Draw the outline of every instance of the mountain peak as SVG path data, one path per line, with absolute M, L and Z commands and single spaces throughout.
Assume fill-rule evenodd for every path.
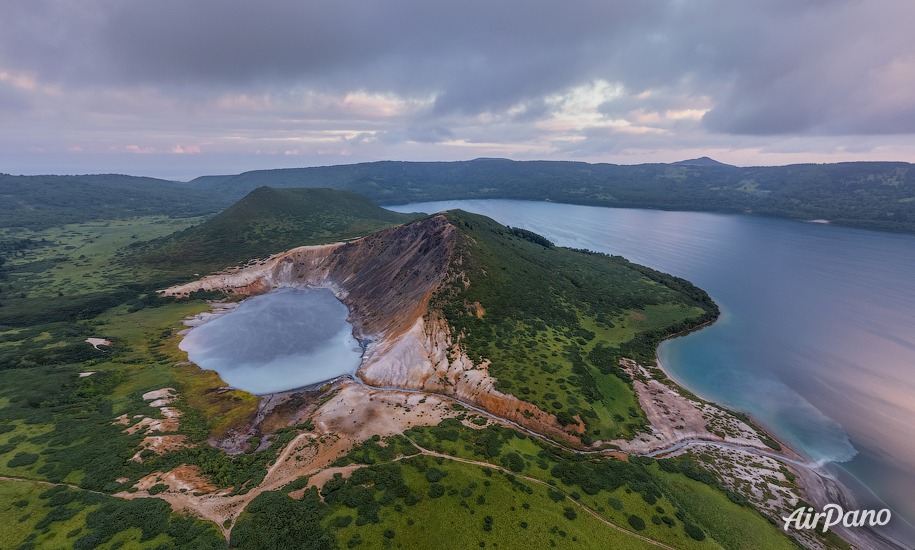
M 671 163 L 673 165 L 694 166 L 715 167 L 734 167 L 734 166 L 717 161 L 707 156 L 705 156 L 698 158 L 679 161 Z

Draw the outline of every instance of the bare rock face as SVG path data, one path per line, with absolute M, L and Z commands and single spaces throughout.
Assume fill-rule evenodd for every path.
M 454 228 L 444 216 L 435 216 L 419 222 L 387 229 L 363 238 L 344 243 L 300 247 L 272 257 L 263 263 L 210 276 L 195 282 L 170 288 L 164 291 L 165 295 L 182 296 L 198 290 L 218 290 L 246 296 L 257 294 L 281 287 L 328 287 L 350 308 L 350 318 L 360 338 L 390 337 L 408 330 L 417 315 L 423 312 L 433 291 L 442 281 L 454 243 Z
M 349 309 L 355 337 L 369 341 L 358 377 L 372 386 L 421 390 L 450 395 L 542 433 L 569 439 L 554 416 L 513 396 L 497 391 L 487 369 L 488 361 L 476 365 L 456 344 L 448 324 L 439 312 L 429 310 L 429 300 L 446 280 L 450 261 L 459 231 L 442 214 L 413 223 L 390 228 L 351 242 L 296 248 L 249 267 L 232 270 L 162 291 L 165 295 L 182 296 L 198 290 L 218 290 L 245 296 L 257 294 L 281 287 L 330 288 Z

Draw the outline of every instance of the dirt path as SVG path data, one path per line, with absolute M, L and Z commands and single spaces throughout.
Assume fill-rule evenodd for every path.
M 618 531 L 652 545 L 669 550 L 678 550 L 668 545 L 626 529 L 607 520 L 595 511 L 576 500 L 559 488 L 539 479 L 519 474 L 500 466 L 485 462 L 462 458 L 436 452 L 422 447 L 410 438 L 408 438 L 415 447 L 424 455 L 437 457 L 457 462 L 479 466 L 503 472 L 507 474 L 548 488 L 562 493 L 566 499 L 574 504 L 598 520 L 610 527 Z
M 29 478 L 21 477 L 0 476 L 0 481 L 5 481 L 26 482 L 49 486 L 52 487 L 61 485 L 73 489 L 85 492 L 101 495 L 108 497 L 113 497 L 111 494 L 83 488 L 73 484 L 65 483 L 57 483 L 44 480 L 38 480 Z

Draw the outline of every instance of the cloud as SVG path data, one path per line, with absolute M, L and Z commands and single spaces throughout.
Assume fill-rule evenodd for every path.
M 194 154 L 201 154 L 201 147 L 197 145 L 184 146 L 177 144 L 170 149 L 173 154 L 185 155 Z
M 152 147 L 145 147 L 132 144 L 123 147 L 123 150 L 130 153 L 139 154 L 151 154 L 156 152 L 156 149 Z M 118 150 L 116 147 L 112 150 Z
M 340 159 L 415 158 L 459 158 L 465 154 L 565 157 L 583 155 L 592 160 L 682 156 L 706 146 L 765 154 L 777 141 L 790 140 L 817 156 L 827 149 L 846 155 L 861 136 L 875 136 L 873 151 L 899 151 L 896 137 L 915 134 L 915 34 L 908 29 L 915 7 L 911 0 L 835 0 L 659 1 L 591 0 L 560 4 L 526 0 L 483 1 L 367 0 L 357 5 L 326 1 L 279 0 L 267 3 L 232 0 L 132 2 L 85 0 L 76 4 L 54 0 L 8 0 L 0 26 L 0 113 L 24 132 L 0 138 L 0 150 L 8 155 L 40 148 L 51 154 L 77 142 L 87 152 L 128 151 L 120 143 L 165 153 L 195 153 L 196 163 L 215 158 L 253 159 L 257 152 L 306 160 L 340 154 Z

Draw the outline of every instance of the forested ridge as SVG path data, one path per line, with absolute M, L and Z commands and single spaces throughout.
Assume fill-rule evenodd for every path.
M 203 176 L 186 183 L 119 175 L 66 176 L 0 176 L 0 227 L 42 227 L 100 219 L 122 219 L 140 215 L 196 216 L 216 213 L 258 187 L 291 188 L 334 188 L 362 194 L 381 204 L 464 199 L 507 199 L 540 200 L 613 207 L 746 213 L 806 220 L 825 219 L 840 225 L 890 231 L 915 232 L 915 166 L 901 162 L 859 162 L 758 167 L 739 167 L 710 163 L 619 165 L 563 161 L 512 161 L 501 158 L 453 162 L 411 162 L 389 161 L 321 167 L 249 171 L 238 175 Z

